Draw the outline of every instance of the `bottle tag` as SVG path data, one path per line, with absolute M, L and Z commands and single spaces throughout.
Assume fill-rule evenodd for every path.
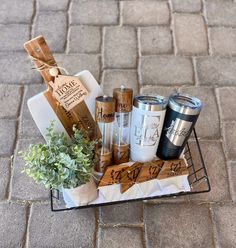
M 136 162 L 131 166 L 129 167 L 123 172 L 121 180 L 121 186 L 120 190 L 122 194 L 123 193 L 126 191 L 135 184 L 138 177 L 142 169 L 142 164 L 140 162 Z
M 150 162 L 140 163 L 141 162 L 136 162 L 130 166 L 127 162 L 119 165 L 114 165 L 106 167 L 106 169 L 99 183 L 98 187 L 100 187 L 115 184 L 120 184 L 120 192 L 123 193 L 125 192 L 135 184 L 146 182 L 150 180 L 156 179 L 160 180 L 184 175 L 189 175 L 187 160 L 183 159 L 177 159 L 171 160 L 166 161 L 162 160 L 158 160 Z
M 53 93 L 52 94 L 60 104 L 61 105 L 68 111 L 72 109 L 81 102 L 82 102 L 89 92 L 88 91 L 79 79 L 78 77 L 72 76 L 63 75 L 59 75 L 55 77 L 54 82 L 49 82 L 53 89 Z

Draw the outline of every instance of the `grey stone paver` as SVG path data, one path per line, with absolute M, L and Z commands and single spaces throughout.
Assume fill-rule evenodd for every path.
M 213 212 L 214 220 L 216 224 L 217 236 L 217 244 L 219 247 L 226 248 L 232 248 L 236 246 L 235 233 L 236 235 L 236 218 L 235 220 L 236 214 L 236 210 L 235 205 L 231 204 L 227 205 L 220 204 L 222 205 L 217 205 L 213 207 Z
M 71 247 L 92 248 L 94 240 L 94 232 L 96 227 L 95 220 L 95 213 L 93 209 L 77 211 L 56 213 L 52 213 L 49 205 L 41 205 L 33 204 L 31 216 L 29 222 L 29 247 Z
M 172 53 L 172 39 L 171 32 L 170 28 L 166 27 L 145 27 L 140 29 L 140 34 L 141 52 L 143 55 L 160 54 L 168 54 Z
M 0 41 L 0 51 L 19 51 L 23 50 L 23 43 L 30 39 L 30 26 L 26 24 L 0 24 L 0 34 L 1 32 Z M 11 42 L 8 41 L 10 40 Z
M 0 247 L 23 247 L 24 241 L 24 237 L 26 230 L 26 208 L 28 208 L 24 205 L 17 204 L 13 203 L 0 203 Z
M 46 11 L 50 10 L 55 11 L 66 10 L 68 8 L 69 0 L 62 0 L 58 1 L 52 0 L 39 0 L 41 1 L 37 1 L 39 11 Z
M 105 32 L 104 37 L 104 67 L 107 68 L 132 68 L 136 67 L 137 62 L 136 57 L 137 59 L 137 49 L 136 32 L 134 28 L 130 27 L 108 27 L 103 31 Z
M 0 85 L 0 97 L 1 105 L 0 118 L 7 117 L 11 118 L 16 117 L 18 115 L 21 102 L 22 91 L 22 87 L 21 87 L 17 85 Z
M 1 139 L 0 146 L 0 156 L 3 155 L 12 155 L 13 153 L 16 136 L 16 130 L 17 126 L 16 121 L 12 120 L 0 119 L 0 141 Z
M 17 146 L 16 153 L 13 164 L 12 182 L 11 189 L 11 193 L 10 195 L 11 199 L 18 200 L 49 200 L 49 191 L 44 188 L 44 187 L 40 185 L 35 183 L 31 178 L 26 175 L 26 173 L 22 173 L 24 166 L 25 162 L 24 161 L 18 154 L 19 151 L 23 151 L 30 145 L 28 144 L 33 144 L 41 142 L 43 142 L 43 140 L 38 138 L 39 139 L 31 139 L 19 140 Z
M 107 206 L 100 208 L 100 223 L 103 224 L 118 224 L 116 225 L 125 224 L 131 224 L 129 223 L 136 224 L 141 224 L 143 220 L 142 219 L 142 214 L 143 206 L 142 202 L 138 202 L 136 203 L 126 203 L 113 206 Z
M 236 160 L 236 142 L 235 144 L 236 136 L 236 123 L 234 122 L 226 122 L 228 123 L 223 123 L 222 128 L 224 143 L 226 154 L 228 158 L 228 159 L 232 160 Z
M 140 93 L 146 95 L 158 95 L 162 96 L 169 97 L 169 95 L 177 91 L 178 91 L 179 87 L 179 86 L 166 87 L 160 86 L 142 86 L 144 87 L 140 88 Z
M 201 5 L 201 0 L 171 0 L 172 6 L 173 6 L 173 10 L 177 12 L 183 12 L 192 13 L 201 11 L 202 3 Z
M 8 188 L 10 177 L 10 159 L 8 158 L 0 158 L 0 172 L 1 170 L 0 177 L 0 200 L 2 200 L 6 199 L 7 195 Z
M 174 17 L 174 30 L 177 49 L 177 54 L 184 54 L 188 55 L 201 54 L 207 54 L 207 47 L 208 49 L 207 40 L 207 35 L 203 17 L 201 15 L 191 14 L 175 14 Z
M 101 40 L 101 30 L 99 27 L 91 26 L 73 26 L 70 28 L 68 41 L 69 51 L 71 53 L 98 53 L 100 52 Z
M 122 12 L 121 10 L 122 21 L 124 25 L 133 25 L 142 26 L 149 25 L 168 24 L 169 22 L 169 10 L 168 6 L 166 2 L 152 1 L 124 1 L 122 5 Z
M 63 52 L 65 47 L 66 42 L 67 24 L 67 17 L 65 12 L 59 11 L 57 12 L 39 12 L 37 16 L 36 17 L 33 33 L 35 37 L 39 35 L 43 35 L 47 41 L 47 43 L 50 47 L 52 51 L 57 52 Z
M 121 248 L 125 247 L 134 248 L 143 248 L 142 235 L 142 229 L 140 228 L 136 228 L 118 227 L 114 227 L 112 228 L 100 228 L 98 234 L 98 248 Z
M 231 1 L 217 0 L 206 0 L 206 16 L 208 24 L 213 26 L 214 25 L 234 26 L 236 26 L 236 14 L 235 16 L 236 8 L 236 3 Z
M 66 68 L 66 69 L 69 73 L 69 74 L 73 75 L 83 70 L 89 70 L 96 79 L 97 81 L 99 80 L 100 70 L 100 55 L 90 54 L 55 54 L 55 58 L 59 66 Z
M 112 95 L 113 93 L 113 88 L 118 88 L 122 85 L 124 85 L 126 87 L 131 87 L 133 90 L 134 95 L 138 94 L 138 78 L 137 71 L 135 70 L 125 70 L 117 69 L 113 70 L 111 69 L 107 69 L 103 71 L 102 83 L 101 85 L 105 94 Z
M 1 66 L 0 81 L 4 84 L 30 84 L 34 83 L 34 84 L 42 82 L 41 76 L 36 72 L 28 68 L 32 68 L 31 63 L 29 59 L 24 52 L 13 52 L 15 53 L 9 52 L 1 52 L 0 55 L 0 68 Z
M 18 0 L 3 0 L 1 1 L 0 16 L 0 23 L 30 23 L 33 15 L 33 7 L 34 3 L 33 1 L 25 0 L 21 0 L 21 1 L 20 5 Z
M 236 53 L 236 49 L 235 45 L 236 39 L 236 30 L 235 28 L 227 27 L 211 27 L 213 28 L 209 28 L 209 34 L 211 38 L 210 40 L 211 44 L 211 50 L 213 54 L 220 55 L 235 55 Z
M 27 105 L 27 101 L 32 97 L 46 90 L 46 86 L 43 84 L 39 84 L 41 85 L 30 85 L 27 87 L 25 87 L 24 98 L 22 104 L 23 104 L 22 111 L 19 124 L 19 137 L 40 137 L 41 135 L 30 113 Z
M 221 142 L 212 140 L 214 141 L 200 141 L 201 149 L 207 170 L 207 171 L 211 186 L 211 192 L 207 193 L 195 195 L 191 195 L 190 198 L 192 201 L 205 202 L 213 202 L 228 201 L 230 200 L 229 187 L 227 171 L 227 166 L 225 160 Z M 202 168 L 200 160 L 199 153 L 197 149 L 195 141 L 194 143 L 190 143 L 191 152 L 196 169 Z M 199 186 L 198 189 L 206 189 L 206 185 L 203 181 Z M 202 171 L 197 172 L 197 178 L 201 178 L 203 175 Z
M 191 59 L 183 57 L 165 56 L 143 56 L 140 61 L 141 65 L 140 64 L 141 84 L 148 85 L 154 85 L 156 84 L 169 86 L 174 85 L 189 84 L 193 83 L 193 69 Z
M 197 76 L 200 84 L 213 85 L 225 86 L 226 85 L 236 85 L 236 73 L 235 69 L 236 63 L 236 59 L 227 57 L 213 56 L 215 57 L 200 57 L 196 59 Z
M 1 105 L 0 116 L 0 247 L 149 247 L 235 247 L 235 213 L 236 190 L 235 186 L 236 150 L 235 142 L 236 116 L 235 108 L 236 86 L 236 34 L 236 0 L 230 0 L 102 0 L 2 0 L 0 8 L 0 101 Z M 89 70 L 101 85 L 105 94 L 111 95 L 113 88 L 123 84 L 134 89 L 134 94 L 168 95 L 177 90 L 191 94 L 203 100 L 204 106 L 196 127 L 212 190 L 208 193 L 181 197 L 160 199 L 151 201 L 110 206 L 105 208 L 56 213 L 50 212 L 49 191 L 34 183 L 22 170 L 25 162 L 17 156 L 17 151 L 31 143 L 41 141 L 41 136 L 28 111 L 27 100 L 46 89 L 39 72 L 31 69 L 33 65 L 24 50 L 23 43 L 38 34 L 43 34 L 52 51 L 59 66 L 65 67 L 71 75 L 83 70 Z M 196 150 L 196 145 L 191 137 L 190 147 L 196 168 L 200 168 L 200 158 Z M 203 180 L 197 187 L 204 190 L 207 185 Z M 11 167 L 10 156 L 14 153 L 13 167 Z M 201 169 L 196 175 L 200 178 L 203 174 Z
M 118 24 L 119 15 L 118 8 L 118 1 L 113 0 L 109 1 L 103 0 L 98 1 L 94 0 L 90 1 L 78 0 L 73 0 L 72 2 L 70 16 L 70 20 L 72 24 L 86 24 L 103 25 L 107 25 Z
M 236 162 L 232 162 L 232 161 L 228 163 L 228 171 L 229 175 L 230 189 L 231 197 L 233 201 L 236 201 Z
M 162 204 L 160 205 L 146 205 L 145 208 L 144 214 L 146 234 L 147 236 L 147 247 L 159 247 L 168 248 L 181 247 L 185 248 L 194 247 L 211 247 L 213 248 L 211 223 L 210 214 L 208 206 L 201 205 L 183 204 Z
M 236 88 L 232 87 L 223 87 L 221 88 L 217 88 L 216 90 L 218 97 L 219 104 L 219 108 L 220 116 L 223 121 L 236 121 L 236 108 L 232 107 L 235 105 L 236 93 Z
M 216 99 L 214 91 L 214 89 L 210 87 L 183 87 L 182 86 L 181 91 L 190 95 L 198 97 L 204 104 L 200 115 L 196 125 L 196 130 L 198 134 L 199 137 L 212 138 L 220 138 L 220 123 Z M 209 125 L 206 124 L 209 123 Z

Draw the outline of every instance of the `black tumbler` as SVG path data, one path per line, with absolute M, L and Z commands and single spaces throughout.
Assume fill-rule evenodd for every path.
M 179 93 L 175 93 L 170 96 L 168 105 L 167 107 L 165 119 L 159 145 L 157 151 L 157 156 L 161 159 L 166 160 L 175 159 L 179 158 L 184 148 L 189 137 L 196 122 L 202 107 L 202 104 L 200 100 L 194 97 L 184 94 Z

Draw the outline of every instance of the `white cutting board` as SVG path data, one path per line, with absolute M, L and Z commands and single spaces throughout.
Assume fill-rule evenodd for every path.
M 42 92 L 29 99 L 27 103 L 31 115 L 44 139 L 47 140 L 46 133 L 51 121 L 55 120 L 55 124 L 54 129 L 55 132 L 61 132 L 65 133 L 68 138 L 69 136 L 62 124 L 44 95 L 44 92 Z M 95 111 L 95 97 L 103 95 L 103 93 L 100 86 L 96 80 L 93 76 L 87 69 L 83 71 L 78 73 L 74 76 L 78 76 L 81 81 L 89 92 L 89 93 L 84 100 L 91 114 L 94 119 Z

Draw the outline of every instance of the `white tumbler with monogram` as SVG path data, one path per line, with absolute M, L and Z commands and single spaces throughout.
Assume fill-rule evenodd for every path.
M 133 161 L 146 162 L 151 161 L 156 158 L 156 153 L 160 138 L 163 126 L 168 100 L 161 96 L 135 96 L 132 113 L 131 132 L 131 140 L 130 145 L 131 147 L 130 156 Z

